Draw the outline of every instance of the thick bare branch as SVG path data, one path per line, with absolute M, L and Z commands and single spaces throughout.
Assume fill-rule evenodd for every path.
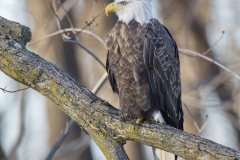
M 126 140 L 133 140 L 168 151 L 187 159 L 218 159 L 231 160 L 240 159 L 240 152 L 201 137 L 190 134 L 165 125 L 145 123 L 143 124 L 136 130 L 132 122 L 121 121 L 118 111 L 105 101 L 97 97 L 85 88 L 75 81 L 68 75 L 54 65 L 48 62 L 37 55 L 27 50 L 18 42 L 22 42 L 27 39 L 30 40 L 31 33 L 21 34 L 22 38 L 15 42 L 14 34 L 11 38 L 7 37 L 8 33 L 0 28 L 0 33 L 4 36 L 0 36 L 0 69 L 5 73 L 17 81 L 31 87 L 46 96 L 59 106 L 59 108 L 67 114 L 79 124 L 96 142 L 102 150 L 107 159 L 112 159 L 117 160 L 124 159 L 128 159 L 126 154 L 122 146 Z M 19 26 L 16 30 L 26 30 L 25 26 Z M 3 27 L 6 20 L 2 21 L 3 18 L 0 18 L 0 23 Z M 16 32 L 14 28 L 11 29 L 11 33 Z M 16 24 L 12 22 L 7 23 L 13 23 L 9 26 Z

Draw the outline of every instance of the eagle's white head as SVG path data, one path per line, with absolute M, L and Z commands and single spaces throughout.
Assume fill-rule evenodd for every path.
M 119 20 L 127 24 L 132 20 L 134 19 L 135 20 L 141 24 L 148 23 L 152 17 L 152 13 L 151 0 L 115 0 L 114 2 L 109 4 L 106 8 L 105 11 L 107 15 L 112 12 L 115 12 L 117 15 Z

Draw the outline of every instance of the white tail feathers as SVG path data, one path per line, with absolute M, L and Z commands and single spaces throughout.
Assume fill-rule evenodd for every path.
M 165 122 L 160 111 L 157 111 L 153 112 L 152 116 L 154 120 L 154 121 L 159 122 L 162 124 L 165 123 Z

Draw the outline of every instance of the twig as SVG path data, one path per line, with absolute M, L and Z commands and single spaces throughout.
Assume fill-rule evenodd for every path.
M 50 151 L 47 156 L 45 160 L 51 160 L 55 154 L 56 152 L 60 147 L 66 138 L 69 134 L 72 129 L 74 128 L 75 124 L 75 123 L 72 119 L 68 122 L 67 123 L 67 124 L 64 130 L 57 139 L 54 145 L 52 146 Z
M 186 109 L 194 125 L 197 130 L 198 134 L 200 132 L 200 128 L 193 116 L 192 113 L 189 108 L 187 104 L 183 102 L 183 105 Z
M 56 7 L 55 3 L 51 2 L 53 3 L 50 2 L 49 4 L 50 8 L 55 16 L 57 20 L 58 31 L 59 30 L 61 30 L 61 26 L 60 21 L 61 23 L 61 18 L 58 16 Z M 93 17 L 91 21 L 87 22 L 86 20 L 86 25 L 81 29 L 84 30 L 92 25 L 99 16 L 103 13 L 105 9 L 103 8 L 97 15 Z M 65 13 L 64 13 L 66 16 L 69 23 L 71 27 L 72 29 L 73 27 L 73 32 L 76 39 L 77 40 L 78 40 L 77 35 L 82 32 L 83 31 L 81 31 L 77 33 L 75 33 L 74 27 L 72 22 L 71 21 L 71 20 L 68 15 L 63 5 L 61 4 L 60 3 L 61 7 Z M 66 39 L 72 39 L 68 36 L 66 36 L 68 35 L 64 33 L 66 33 L 64 28 L 63 30 L 62 37 Z
M 56 5 L 55 2 L 54 4 L 55 0 L 51 0 L 49 3 L 49 6 L 52 12 L 56 18 L 56 19 L 58 30 L 61 30 L 62 26 L 61 28 L 61 22 L 60 24 L 61 20 L 57 13 Z M 66 39 L 70 39 L 69 35 L 68 37 L 65 30 L 63 28 L 63 33 L 61 34 L 63 39 L 66 38 Z
M 104 13 L 105 8 L 103 8 L 97 15 L 93 17 L 91 21 L 87 22 L 86 20 L 86 25 L 81 29 L 84 30 L 89 27 L 94 23 L 92 22 L 95 22 L 98 17 L 103 13 Z M 77 33 L 78 34 L 81 32 Z
M 99 36 L 92 32 L 88 30 L 84 30 L 79 28 L 66 28 L 68 29 L 60 30 L 59 30 L 43 37 L 38 40 L 37 41 L 28 43 L 28 46 L 31 46 L 36 44 L 42 41 L 50 38 L 54 36 L 56 36 L 65 32 L 74 32 L 74 30 L 77 32 L 79 32 L 87 34 L 93 37 L 101 43 L 104 47 L 105 48 L 107 48 L 105 43 Z
M 0 88 L 0 90 L 1 90 L 5 93 L 14 93 L 26 90 L 32 87 L 27 87 L 25 88 L 12 91 L 6 90 L 6 86 L 5 88 Z
M 206 126 L 208 122 L 208 115 L 206 115 L 206 120 L 202 126 L 201 129 L 198 124 L 194 118 L 194 117 L 190 109 L 187 104 L 183 102 L 183 104 L 187 111 L 190 117 L 193 122 L 194 125 L 197 130 L 198 135 L 200 135 Z
M 79 41 L 73 40 L 64 40 L 64 42 L 68 43 L 72 43 L 78 45 L 79 46 L 94 58 L 103 68 L 105 68 L 105 64 L 91 51 L 86 47 L 82 45 Z
M 225 31 L 222 31 L 222 33 L 220 37 L 219 36 L 219 40 L 218 38 L 215 43 L 211 46 L 209 48 L 207 51 L 203 52 L 204 55 L 208 54 L 223 38 L 225 33 Z
M 198 133 L 199 134 L 201 134 L 203 130 L 204 130 L 208 123 L 208 115 L 206 115 L 206 119 L 204 123 Z
M 108 77 L 108 75 L 106 71 L 104 74 L 100 79 L 96 85 L 92 90 L 92 92 L 96 95 L 97 95 L 99 91 L 102 87 L 106 81 Z
M 64 7 L 62 3 L 60 3 L 60 7 L 61 7 L 64 13 L 64 18 L 65 16 L 69 24 L 73 31 L 72 31 L 73 33 L 73 37 L 74 35 L 75 40 L 79 40 L 78 36 L 76 36 L 76 32 L 75 30 L 72 22 L 69 15 Z M 56 5 L 55 3 L 51 3 L 49 4 L 51 9 L 51 10 L 56 18 L 57 22 L 58 31 L 59 29 L 60 31 L 62 27 L 61 26 L 61 21 L 60 17 L 59 17 L 57 12 Z M 62 38 L 63 40 L 68 39 L 72 39 L 72 37 L 68 36 L 66 31 L 64 30 L 66 29 L 63 29 Z
M 58 16 L 61 22 L 61 20 L 63 20 L 66 15 L 65 13 L 69 11 L 70 11 L 71 8 L 75 6 L 76 2 L 78 2 L 78 0 L 66 0 L 62 3 L 59 4 L 62 5 L 63 5 L 65 10 L 65 12 L 62 7 L 59 7 L 57 11 L 56 11 Z
M 239 75 L 235 73 L 231 70 L 220 63 L 214 60 L 213 59 L 206 56 L 200 53 L 193 51 L 185 49 L 179 49 L 179 52 L 185 55 L 194 57 L 198 57 L 208 61 L 216 65 L 222 69 L 229 73 L 236 78 L 240 80 L 240 76 Z
M 69 14 L 67 12 L 62 3 L 60 3 L 60 5 L 64 12 L 66 16 L 66 18 L 70 26 L 73 30 L 73 34 L 76 41 L 77 39 L 79 42 L 79 39 L 77 35 L 76 36 L 77 33 L 75 29 L 73 28 L 75 28 L 71 19 L 70 18 Z
M 75 30 L 72 22 L 68 15 L 68 13 L 65 13 L 69 24 L 70 24 L 72 31 L 73 29 L 73 34 L 75 38 L 75 40 L 74 40 L 67 38 L 68 39 L 63 38 L 63 41 L 67 43 L 71 43 L 76 44 L 79 46 L 94 58 L 104 69 L 105 67 L 105 66 L 103 62 L 91 51 L 86 47 L 81 44 L 77 35 L 76 30 Z M 65 11 L 64 7 L 62 6 L 64 11 Z

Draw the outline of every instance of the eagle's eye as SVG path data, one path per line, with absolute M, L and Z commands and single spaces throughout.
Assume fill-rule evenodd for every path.
M 128 4 L 128 2 L 126 1 L 121 1 L 120 4 L 124 6 Z

